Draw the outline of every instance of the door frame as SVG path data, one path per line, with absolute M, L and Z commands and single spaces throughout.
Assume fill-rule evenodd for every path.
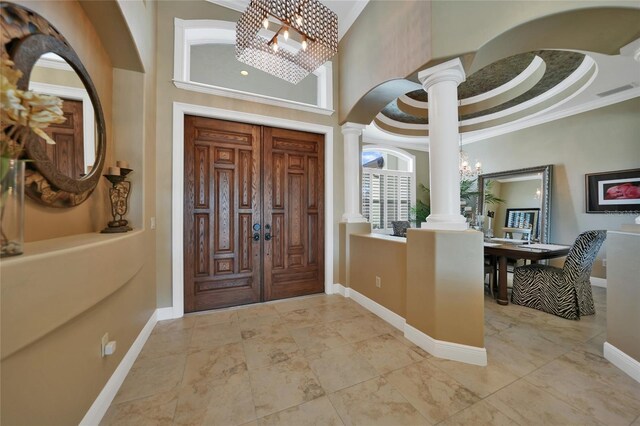
M 325 225 L 324 237 L 325 241 L 324 252 L 325 259 L 324 286 L 326 294 L 333 294 L 333 227 L 333 190 L 327 190 L 333 188 L 333 127 L 306 122 L 261 115 L 179 102 L 173 102 L 172 173 L 172 279 L 172 306 L 168 308 L 161 308 L 159 315 L 162 319 L 181 318 L 184 314 L 184 229 L 184 208 L 183 204 L 184 190 L 184 115 L 191 115 L 238 122 L 323 134 L 325 138 L 325 156 L 324 160 L 325 188 Z

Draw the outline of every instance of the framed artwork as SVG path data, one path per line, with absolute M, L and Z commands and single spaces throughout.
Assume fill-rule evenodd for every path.
M 620 171 L 586 174 L 585 177 L 586 201 L 586 213 L 640 213 L 640 169 L 632 169 Z
M 505 218 L 505 227 L 510 228 L 522 228 L 526 229 L 530 227 L 531 231 L 532 239 L 539 239 L 538 231 L 539 223 L 540 208 L 507 208 Z

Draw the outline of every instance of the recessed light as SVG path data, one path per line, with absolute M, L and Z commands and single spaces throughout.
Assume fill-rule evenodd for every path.
M 248 71 L 244 70 L 243 69 L 240 73 L 241 75 L 246 76 L 249 74 Z

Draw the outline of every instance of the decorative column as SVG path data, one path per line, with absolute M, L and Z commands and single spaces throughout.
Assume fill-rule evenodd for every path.
M 431 212 L 422 228 L 437 230 L 466 230 L 468 226 L 464 217 L 460 213 L 459 139 L 457 86 L 466 79 L 465 73 L 460 60 L 456 58 L 418 73 L 418 77 L 428 95 L 429 140 L 430 190 Z
M 344 187 L 345 211 L 342 217 L 342 222 L 350 223 L 367 222 L 361 213 L 360 198 L 361 193 L 360 182 L 361 155 L 360 146 L 360 137 L 365 126 L 357 123 L 345 123 L 342 127 L 342 133 L 344 136 Z

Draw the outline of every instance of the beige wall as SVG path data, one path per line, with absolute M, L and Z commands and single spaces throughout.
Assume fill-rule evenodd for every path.
M 484 302 L 482 233 L 475 231 L 437 231 L 421 229 L 409 229 L 407 235 L 407 273 L 406 296 L 407 324 L 421 331 L 434 339 L 482 348 L 484 344 Z
M 640 299 L 640 262 L 638 262 L 638 253 L 640 253 L 640 225 L 633 225 L 628 227 L 630 232 L 608 232 L 609 264 L 610 270 L 608 274 L 607 303 L 607 342 L 634 359 L 640 363 L 640 330 L 638 326 L 640 322 L 640 310 L 637 303 Z
M 135 39 L 149 55 L 142 56 L 150 73 L 145 74 L 112 69 L 113 58 L 108 56 L 93 23 L 76 1 L 29 2 L 25 5 L 43 15 L 69 40 L 86 67 L 98 91 L 107 123 L 107 166 L 117 159 L 128 159 L 135 170 L 130 218 L 139 232 L 116 237 L 124 239 L 119 248 L 104 253 L 95 245 L 113 237 L 90 233 L 29 244 L 25 256 L 2 260 L 1 300 L 2 326 L 10 329 L 2 337 L 19 336 L 30 344 L 11 345 L 17 350 L 4 354 L 1 363 L 1 424 L 77 424 L 83 417 L 155 309 L 155 235 L 150 229 L 139 229 L 155 212 L 155 88 L 155 2 L 128 2 L 139 4 L 145 12 L 136 16 L 144 21 L 138 28 L 148 31 Z M 102 182 L 88 201 L 76 208 L 61 210 L 29 205 L 27 212 L 27 236 L 32 240 L 96 231 L 106 225 L 106 183 Z M 47 314 L 34 307 L 29 321 L 15 321 L 10 308 L 19 303 L 37 302 L 45 296 L 49 301 Z M 105 359 L 100 357 L 100 338 L 106 331 L 117 343 L 117 353 Z M 49 292 L 46 296 L 38 288 L 44 284 Z M 53 270 L 43 265 L 54 260 Z M 51 271 L 44 280 L 35 273 L 46 274 Z M 88 297 L 77 298 L 76 291 Z M 133 271 L 125 277 L 123 270 Z M 49 321 L 52 316 L 62 321 Z M 36 250 L 42 254 L 30 256 Z
M 107 158 L 111 158 L 113 151 L 112 124 L 112 63 L 89 19 L 77 2 L 65 2 L 62 8 L 59 2 L 35 1 L 16 1 L 19 3 L 39 13 L 51 22 L 61 32 L 78 55 L 88 72 L 97 90 L 105 117 L 107 137 Z M 69 209 L 60 209 L 43 206 L 26 197 L 25 220 L 25 241 L 27 242 L 97 231 L 105 226 L 108 216 L 108 205 L 106 192 L 107 182 L 100 181 L 96 189 L 88 199 L 80 205 Z
M 640 16 L 637 2 L 613 0 L 573 1 L 519 1 L 515 2 L 466 0 L 462 1 L 371 1 L 340 42 L 340 60 L 343 65 L 340 74 L 340 122 L 349 121 L 368 124 L 384 105 L 413 88 L 396 80 L 408 78 L 417 83 L 417 72 L 450 58 L 460 57 L 468 70 L 475 71 L 498 59 L 522 52 L 544 48 L 558 48 L 588 50 L 610 54 L 638 37 L 637 23 Z M 595 10 L 590 12 L 557 17 L 527 25 L 522 25 L 560 12 L 608 6 L 608 11 Z M 635 8 L 633 11 L 614 9 L 619 7 Z M 591 31 L 596 25 L 601 31 Z
M 350 236 L 349 261 L 350 266 L 349 279 L 349 286 L 360 293 L 387 308 L 402 317 L 406 317 L 407 250 L 406 240 L 402 238 L 369 234 L 360 235 L 356 234 Z M 376 288 L 376 277 L 381 278 L 381 286 Z
M 590 173 L 640 168 L 640 144 L 637 139 L 640 132 L 640 97 L 631 100 L 514 132 L 464 146 L 471 158 L 481 159 L 485 173 L 553 164 L 550 242 L 571 244 L 580 232 L 593 229 L 617 230 L 623 223 L 633 223 L 633 216 L 628 214 L 585 214 L 585 174 Z M 606 241 L 593 268 L 593 276 L 605 278 L 606 272 L 602 267 L 601 259 L 606 257 Z
M 189 77 L 191 81 L 228 88 L 310 104 L 316 105 L 318 90 L 317 85 L 318 79 L 315 74 L 310 74 L 297 84 L 293 84 L 263 71 L 245 64 L 237 60 L 235 56 L 235 44 L 205 44 L 191 46 Z M 249 75 L 245 76 L 240 74 L 241 69 L 247 71 Z
M 85 89 L 84 85 L 78 76 L 74 71 L 56 69 L 38 66 L 37 66 L 32 69 L 30 77 L 30 82 L 37 82 L 51 84 L 61 86 Z
M 408 325 L 437 340 L 456 343 L 480 348 L 484 348 L 484 293 L 483 278 L 482 233 L 475 231 L 435 231 L 419 229 L 409 229 L 407 239 L 376 234 L 350 234 L 349 261 L 349 287 L 405 319 Z M 381 287 L 376 287 L 376 277 L 380 278 Z
M 340 70 L 340 89 L 339 99 L 340 109 L 339 122 L 352 121 L 368 125 L 375 114 L 391 99 L 387 100 L 378 108 L 373 108 L 370 117 L 358 115 L 350 115 L 354 107 L 362 97 L 375 87 L 387 81 L 403 78 L 412 73 L 431 58 L 431 30 L 430 26 L 431 2 L 425 1 L 370 1 L 349 30 L 343 37 L 339 45 L 339 59 L 342 66 Z
M 171 198 L 172 136 L 172 102 L 179 102 L 312 123 L 334 127 L 334 164 L 332 172 L 335 187 L 325 189 L 333 192 L 334 202 L 334 222 L 333 226 L 334 242 L 334 283 L 338 279 L 339 269 L 338 264 L 339 248 L 338 222 L 343 212 L 343 159 L 342 136 L 337 124 L 337 115 L 327 116 L 291 109 L 283 108 L 178 89 L 172 84 L 173 72 L 173 38 L 174 30 L 173 21 L 175 17 L 182 19 L 211 19 L 236 21 L 240 13 L 203 1 L 187 1 L 175 2 L 158 2 L 158 23 L 157 70 L 158 74 L 157 97 L 157 135 L 156 172 L 158 222 L 156 251 L 157 257 L 158 294 L 157 299 L 159 307 L 170 306 L 172 302 L 171 289 L 171 260 L 172 256 L 171 237 L 171 214 L 172 202 Z M 334 59 L 334 100 L 338 97 L 337 70 L 339 65 Z

